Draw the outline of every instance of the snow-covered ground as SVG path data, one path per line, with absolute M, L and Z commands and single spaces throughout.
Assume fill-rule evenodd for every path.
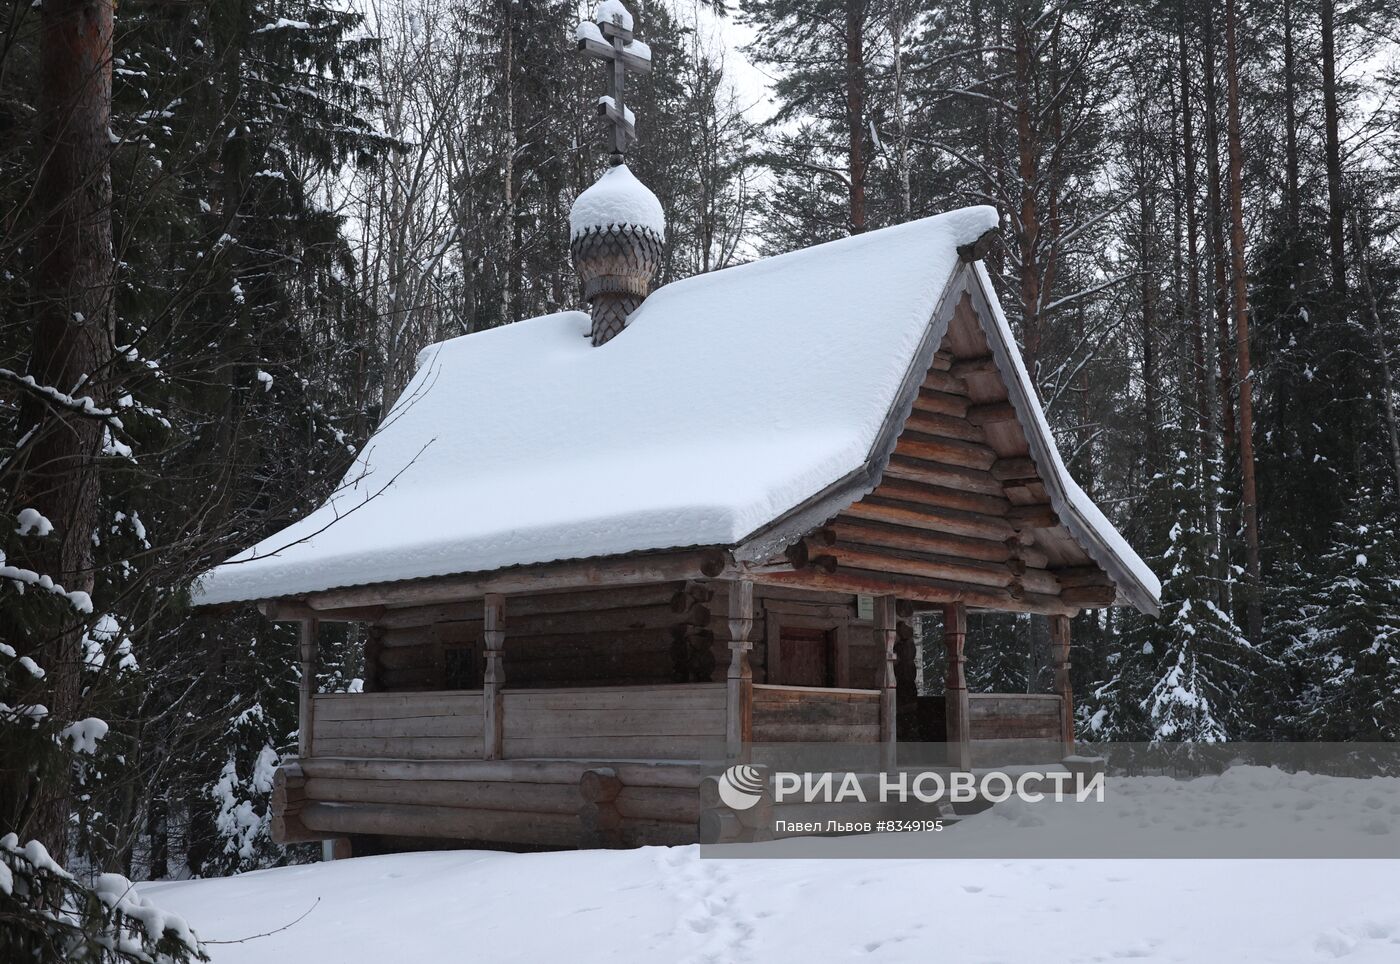
M 141 885 L 140 894 L 185 917 L 208 942 L 211 953 L 216 964 L 286 961 L 380 964 L 385 961 L 574 962 L 913 961 L 984 962 L 1011 961 L 1086 962 L 1126 959 L 1203 962 L 1400 961 L 1400 859 L 1339 859 L 714 859 L 688 847 L 518 855 L 471 851 L 395 855 L 270 870 L 224 879 Z M 1107 834 L 1150 823 L 1169 832 L 1266 837 L 1309 822 L 1302 816 L 1319 806 L 1374 852 L 1393 852 L 1392 827 L 1400 810 L 1396 781 L 1331 780 L 1252 768 L 1217 779 L 1120 781 L 1098 817 Z M 1001 807 L 945 831 L 950 853 L 977 852 L 978 844 L 1029 833 L 1081 833 L 1086 811 L 1078 804 Z

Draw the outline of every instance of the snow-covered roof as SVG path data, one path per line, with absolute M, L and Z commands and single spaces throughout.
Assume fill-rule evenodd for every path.
M 975 240 L 998 223 L 994 209 L 976 206 L 665 285 L 643 302 L 622 334 L 600 347 L 590 346 L 587 314 L 562 312 L 449 340 L 422 351 L 415 376 L 329 501 L 311 514 L 205 575 L 197 600 L 204 604 L 290 596 L 341 587 L 579 558 L 691 546 L 736 546 L 867 464 L 958 265 L 957 247 Z M 1156 593 L 1156 580 L 1086 498 L 1083 518 Z M 1074 503 L 1084 496 L 1065 475 Z
M 575 238 L 589 230 L 628 225 L 650 229 L 659 237 L 664 237 L 666 225 L 663 208 L 654 193 L 635 177 L 626 164 L 608 167 L 593 185 L 581 192 L 572 205 L 570 213 L 571 238 Z M 612 98 L 604 96 L 599 100 L 611 103 Z

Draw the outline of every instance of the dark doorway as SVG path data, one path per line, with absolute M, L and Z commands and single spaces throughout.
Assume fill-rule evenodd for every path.
M 834 633 L 828 630 L 782 626 L 779 632 L 778 646 L 777 675 L 770 682 L 783 685 L 827 687 L 835 685 L 835 656 Z

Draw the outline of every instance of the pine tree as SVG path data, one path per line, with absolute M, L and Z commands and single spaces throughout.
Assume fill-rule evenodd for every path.
M 1324 555 L 1309 605 L 1303 609 L 1291 656 L 1304 664 L 1304 686 L 1300 701 L 1299 726 L 1311 739 L 1333 741 L 1394 741 L 1400 734 L 1400 575 L 1400 543 L 1394 514 L 1383 509 L 1373 489 L 1362 489 L 1352 503 L 1346 519 L 1334 527 L 1332 543 Z

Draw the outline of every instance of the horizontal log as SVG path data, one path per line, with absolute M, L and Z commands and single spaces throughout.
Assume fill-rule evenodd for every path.
M 624 819 L 693 824 L 698 818 L 702 808 L 697 790 L 693 788 L 687 789 L 632 787 L 624 786 L 612 804 Z
M 895 478 L 997 497 L 1004 497 L 1001 483 L 991 477 L 990 473 L 936 462 L 932 462 L 895 453 L 891 457 L 884 473 L 886 479 Z
M 1094 586 L 1106 586 L 1111 585 L 1110 579 L 1105 572 L 1096 565 L 1065 567 L 1050 570 L 1063 587 Z
M 585 770 L 599 766 L 597 761 L 570 760 L 426 761 L 405 761 L 358 759 L 338 759 L 318 757 L 300 761 L 308 778 L 374 779 L 417 781 L 463 781 L 564 784 L 577 786 Z M 626 785 L 683 788 L 695 788 L 708 770 L 702 765 L 659 761 L 654 763 L 640 762 L 607 762 Z
M 308 799 L 317 802 L 406 804 L 491 810 L 526 811 L 575 815 L 582 801 L 577 785 L 566 783 L 555 784 L 467 781 L 385 780 L 313 778 L 307 785 Z
M 967 396 L 968 392 L 967 387 L 964 381 L 948 372 L 932 368 L 926 375 L 922 383 L 923 387 L 933 390 L 950 394 Z
M 675 582 L 665 582 L 657 584 L 625 586 L 569 592 L 565 591 L 513 597 L 508 602 L 507 623 L 523 616 L 552 615 L 568 613 L 600 612 L 668 604 L 682 584 Z M 389 628 L 429 625 L 443 621 L 482 620 L 483 608 L 480 601 L 457 601 L 430 605 L 386 609 L 379 620 L 379 625 Z
M 1059 520 L 1052 506 L 1048 504 L 1015 505 L 1007 512 L 1007 522 L 1018 529 L 1032 529 L 1053 528 L 1059 525 Z
M 481 716 L 481 691 L 447 691 L 439 690 L 413 693 L 394 693 L 390 692 L 335 694 L 318 694 L 313 697 L 314 715 L 318 721 L 355 720 L 386 720 L 446 716 Z
M 482 740 L 478 737 L 448 737 L 426 736 L 422 737 L 391 737 L 319 738 L 314 745 L 317 753 L 325 756 L 417 760 L 435 759 L 448 760 L 468 760 L 480 758 L 482 751 Z
M 764 723 L 755 722 L 753 726 L 753 741 L 757 743 L 770 742 L 839 743 L 875 743 L 880 741 L 880 728 L 878 722 L 864 724 Z
M 898 438 L 894 453 L 918 459 L 980 471 L 989 470 L 997 460 L 997 452 L 980 443 L 937 437 L 907 431 Z
M 1111 606 L 1117 599 L 1117 589 L 1112 586 L 1078 586 L 1064 588 L 1060 594 L 1062 599 L 1066 604 L 1084 608 L 1094 608 Z
M 1003 494 L 990 495 L 891 477 L 884 479 L 872 494 L 877 497 L 888 498 L 941 509 L 950 509 L 992 516 L 1002 516 L 1009 510 L 1010 504 Z
M 782 702 L 815 700 L 835 702 L 840 701 L 863 703 L 879 703 L 880 691 L 876 689 L 841 687 L 816 687 L 776 684 L 754 684 L 753 689 L 753 702 Z
M 723 709 L 726 704 L 726 688 L 722 683 L 695 683 L 608 688 L 570 688 L 543 690 L 512 691 L 508 687 L 503 694 L 507 711 L 538 714 L 606 711 L 610 712 L 669 713 Z
M 918 432 L 926 435 L 971 441 L 985 444 L 985 438 L 980 428 L 968 420 L 950 416 L 928 413 L 914 408 L 906 420 L 903 430 Z
M 961 358 L 954 359 L 949 370 L 952 375 L 961 379 L 965 379 L 969 377 L 985 375 L 999 375 L 994 357 L 989 354 L 975 357 Z
M 1027 568 L 1018 575 L 1006 564 L 870 545 L 847 543 L 833 549 L 843 567 L 901 573 L 967 584 L 1009 589 L 1013 598 L 1020 599 L 1024 590 L 1051 597 L 1060 591 L 1057 581 L 1045 570 Z
M 923 412 L 965 418 L 970 402 L 966 395 L 958 395 L 921 387 L 914 401 L 914 408 Z
M 512 650 L 508 641 L 505 651 L 506 684 L 525 673 L 537 681 L 552 679 L 561 681 L 599 679 L 606 676 L 626 678 L 629 673 L 641 677 L 654 677 L 658 680 L 667 679 L 674 668 L 671 649 L 672 637 L 668 634 L 621 646 L 594 646 L 582 647 L 560 646 L 527 648 L 519 646 Z
M 293 600 L 267 600 L 259 603 L 257 607 L 262 614 L 271 621 L 302 621 L 313 618 L 323 622 L 364 622 L 373 623 L 380 619 L 385 611 L 384 607 L 378 605 L 322 611 L 313 609 L 304 603 Z
M 873 521 L 838 522 L 833 527 L 842 543 L 887 547 L 1004 564 L 1012 559 L 1012 552 L 1005 541 L 977 539 L 947 534 L 933 530 L 892 525 Z
M 1011 537 L 1015 529 L 1003 518 L 953 510 L 947 510 L 875 496 L 869 496 L 847 508 L 844 515 L 856 519 L 874 521 L 995 542 L 1002 542 Z
M 757 728 L 761 725 L 787 725 L 810 724 L 835 725 L 858 724 L 874 724 L 878 722 L 878 703 L 842 701 L 803 700 L 787 702 L 754 702 L 752 712 L 753 725 Z
M 724 754 L 723 726 L 717 727 L 713 735 L 625 735 L 621 736 L 509 735 L 509 722 L 504 744 L 506 757 L 529 758 L 668 760 L 700 761 L 721 759 Z
M 518 811 L 488 810 L 401 804 L 350 804 L 312 803 L 302 811 L 302 823 L 310 829 L 331 835 L 354 834 L 372 834 L 567 847 L 575 846 L 580 829 L 576 815 Z
M 1002 482 L 1007 483 L 1022 480 L 1036 480 L 1040 477 L 1038 471 L 1033 461 L 1027 457 L 1012 457 L 998 459 L 991 465 L 990 470 L 992 477 Z
M 479 702 L 475 711 L 469 714 L 413 717 L 409 718 L 373 718 L 358 720 L 330 720 L 313 716 L 314 746 L 322 739 L 370 739 L 424 737 L 480 738 L 483 725 L 483 715 Z
M 679 737 L 723 733 L 726 710 L 723 705 L 699 708 L 668 708 L 652 709 L 630 708 L 578 709 L 563 710 L 551 708 L 526 709 L 519 704 L 507 701 L 505 711 L 505 736 L 507 740 L 555 737 L 571 739 L 650 737 Z
M 482 597 L 487 593 L 527 594 L 594 586 L 599 587 L 671 582 L 703 577 L 714 578 L 739 572 L 727 550 L 718 547 L 679 553 L 652 553 L 516 567 L 500 570 L 330 590 L 309 595 L 305 601 L 316 611 L 368 605 L 401 606 L 428 605 Z
M 975 426 L 982 426 L 1004 422 L 1016 421 L 1018 417 L 1014 408 L 1009 401 L 1000 401 L 969 406 L 967 414 L 967 421 Z
M 1018 599 L 1005 592 L 991 587 L 918 577 L 913 575 L 843 567 L 835 573 L 827 574 L 808 570 L 800 573 L 755 575 L 755 581 L 770 584 L 796 585 L 808 588 L 833 590 L 872 595 L 888 594 L 897 595 L 920 603 L 939 604 L 962 602 L 972 607 L 999 611 L 1036 613 L 1058 615 L 1074 615 L 1078 608 L 1065 604 L 1058 595 L 1051 596 L 1029 593 Z

